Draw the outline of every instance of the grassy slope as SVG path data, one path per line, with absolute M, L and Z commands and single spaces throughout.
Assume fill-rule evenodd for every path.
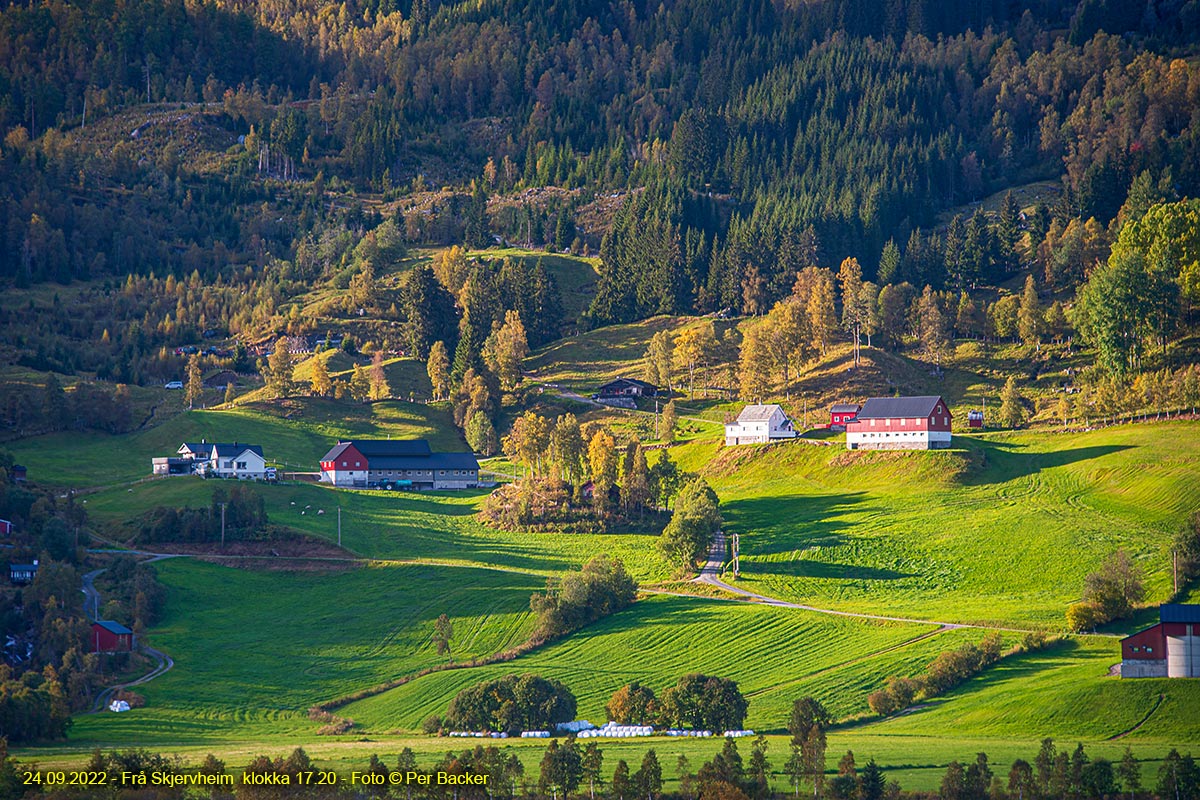
M 159 563 L 159 574 L 170 589 L 167 617 L 153 631 L 153 643 L 173 656 L 177 667 L 141 690 L 148 706 L 135 714 L 79 717 L 72 733 L 72 743 L 144 744 L 150 730 L 158 740 L 184 744 L 264 737 L 311 736 L 316 726 L 306 718 L 306 709 L 314 703 L 442 662 L 431 642 L 434 621 L 441 612 L 449 615 L 454 625 L 453 651 L 461 658 L 484 655 L 513 646 L 527 637 L 532 623 L 528 596 L 543 583 L 534 576 L 468 568 L 383 565 L 336 572 L 247 572 L 184 559 Z
M 31 478 L 50 485 L 81 487 L 113 485 L 149 476 L 152 457 L 174 455 L 182 441 L 238 441 L 262 445 L 268 461 L 285 464 L 292 470 L 317 471 L 319 458 L 341 437 L 424 437 L 437 450 L 466 449 L 450 423 L 448 412 L 439 407 L 393 401 L 358 404 L 308 398 L 288 401 L 288 408 L 258 404 L 226 410 L 192 411 L 175 416 L 166 423 L 118 438 L 106 434 L 69 432 L 30 438 L 5 445 L 29 469 Z
M 685 468 L 703 470 L 721 494 L 731 526 L 743 534 L 743 581 L 748 587 L 826 605 L 943 618 L 1056 624 L 1086 572 L 1118 541 L 1147 558 L 1152 596 L 1163 595 L 1162 546 L 1195 502 L 1196 424 L 1179 422 L 1066 435 L 1032 433 L 959 440 L 966 448 L 956 452 L 844 456 L 842 449 L 800 445 L 721 452 L 717 442 L 700 440 L 672 451 Z M 320 576 L 245 573 L 176 561 L 161 566 L 173 593 L 169 617 L 153 640 L 181 661 L 176 671 L 145 688 L 152 705 L 134 715 L 80 719 L 71 745 L 171 742 L 236 754 L 251 743 L 311 742 L 314 725 L 302 717 L 306 705 L 419 668 L 426 663 L 431 606 L 407 617 L 412 599 L 435 596 L 456 615 L 456 630 L 480 630 L 479 653 L 519 635 L 529 592 L 555 573 L 603 550 L 621 556 L 642 581 L 666 575 L 649 538 L 508 534 L 487 530 L 472 519 L 481 494 L 421 495 L 337 492 L 310 484 L 262 487 L 272 519 L 332 539 L 336 517 L 298 511 L 343 505 L 345 546 L 360 554 L 519 570 L 501 573 L 443 566 L 389 567 Z M 866 694 L 891 674 L 913 674 L 938 651 L 979 634 L 951 631 L 872 658 L 858 658 L 929 629 L 922 626 L 883 626 L 772 608 L 665 598 L 648 602 L 509 666 L 434 675 L 358 704 L 346 712 L 378 732 L 414 726 L 466 681 L 505 669 L 533 669 L 563 678 L 579 693 L 583 715 L 598 717 L 609 691 L 634 678 L 661 688 L 687 669 L 706 669 L 738 678 L 751 694 L 751 724 L 778 729 L 791 699 L 807 692 L 826 698 L 840 715 L 862 712 Z M 1103 676 L 1118 657 L 1111 638 L 1035 655 L 989 673 L 918 713 L 837 733 L 832 739 L 916 768 L 916 781 L 925 782 L 934 766 L 981 749 L 1029 757 L 1040 733 L 1096 741 L 1143 714 L 1158 682 L 1120 682 Z M 73 437 L 73 456 L 52 436 L 24 443 L 21 458 L 44 473 L 71 468 L 78 485 L 106 483 L 112 474 L 140 476 L 147 457 L 201 430 L 230 438 L 250 429 L 286 457 L 326 447 L 327 436 L 350 429 L 431 432 L 445 429 L 438 409 L 390 402 L 369 407 L 303 401 L 299 416 L 287 421 L 258 409 L 186 414 L 164 427 L 125 437 Z M 86 497 L 93 516 L 119 525 L 155 503 L 206 505 L 212 484 L 179 478 L 101 491 Z M 1197 698 L 1171 684 L 1167 701 L 1129 740 L 1146 743 L 1147 753 L 1196 738 L 1181 709 Z M 318 636 L 277 636 L 270 652 L 244 660 L 251 632 L 324 617 Z M 485 618 L 499 592 L 506 620 L 493 635 Z M 397 594 L 380 593 L 379 575 L 403 575 Z M 912 742 L 929 764 L 904 757 L 895 742 Z M 365 656 L 348 668 L 330 660 L 332 651 Z M 474 588 L 459 575 L 493 575 L 496 583 Z M 350 742 L 328 751 L 334 760 L 362 751 Z M 619 666 L 597 674 L 594 663 L 622 653 Z M 222 641 L 240 643 L 225 655 Z
M 510 663 L 428 676 L 388 693 L 349 705 L 345 713 L 373 728 L 415 729 L 426 715 L 443 712 L 456 691 L 475 682 L 508 673 L 529 671 L 558 678 L 574 689 L 579 701 L 579 715 L 599 723 L 606 719 L 603 707 L 615 689 L 636 679 L 660 692 L 684 673 L 697 671 L 734 678 L 751 699 L 749 725 L 761 728 L 780 728 L 797 693 L 814 692 L 839 715 L 866 712 L 864 688 L 880 673 L 891 674 L 924 665 L 938 651 L 981 636 L 979 632 L 958 631 L 934 636 L 872 660 L 866 670 L 858 662 L 874 652 L 885 651 L 937 629 L 929 626 L 869 622 L 747 604 L 659 596 L 639 602 L 634 607 L 589 628 L 567 640 Z
M 841 448 L 794 444 L 724 450 L 705 466 L 717 445 L 700 443 L 678 448 L 680 463 L 703 472 L 722 497 L 729 526 L 742 534 L 743 585 L 753 590 L 830 607 L 957 621 L 1060 627 L 1065 606 L 1080 596 L 1084 575 L 1119 546 L 1133 553 L 1146 572 L 1150 600 L 1164 600 L 1168 592 L 1167 551 L 1172 536 L 1200 503 L 1192 488 L 1200 463 L 1196 442 L 1200 427 L 1194 421 L 1118 427 L 1079 435 L 1032 433 L 958 438 L 962 450 L 932 453 L 848 453 Z

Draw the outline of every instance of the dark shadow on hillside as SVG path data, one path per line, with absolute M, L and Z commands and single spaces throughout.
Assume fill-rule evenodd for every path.
M 830 563 L 805 559 L 786 562 L 755 562 L 754 571 L 795 578 L 816 578 L 836 580 L 871 580 L 876 581 L 895 580 L 912 577 L 917 574 L 852 564 Z
M 1023 452 L 1027 447 L 1023 445 L 977 440 L 971 443 L 983 453 L 984 464 L 965 473 L 959 478 L 964 485 L 984 485 L 1000 483 L 1035 474 L 1045 470 L 1103 457 L 1124 450 L 1133 449 L 1134 445 L 1099 445 L 1043 452 Z
M 787 552 L 814 546 L 835 547 L 845 542 L 843 533 L 851 528 L 850 522 L 835 518 L 849 511 L 868 512 L 871 508 L 863 505 L 867 494 L 860 492 L 851 494 L 823 495 L 797 495 L 738 499 L 723 505 L 723 512 L 731 527 L 743 536 L 743 552 L 749 555 L 768 555 Z

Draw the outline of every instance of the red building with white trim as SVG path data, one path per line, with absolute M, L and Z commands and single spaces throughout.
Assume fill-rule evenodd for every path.
M 952 417 L 948 405 L 941 396 L 870 398 L 846 426 L 847 449 L 942 449 L 950 447 Z

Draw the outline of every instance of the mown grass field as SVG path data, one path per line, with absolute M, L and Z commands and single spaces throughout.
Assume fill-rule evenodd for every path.
M 170 589 L 166 618 L 151 632 L 155 646 L 171 654 L 177 666 L 140 690 L 148 705 L 130 715 L 103 714 L 78 717 L 71 736 L 72 744 L 146 745 L 148 737 L 173 744 L 216 743 L 262 737 L 314 736 L 318 725 L 307 718 L 307 709 L 317 702 L 387 681 L 446 661 L 432 645 L 433 623 L 441 613 L 449 615 L 455 628 L 451 654 L 463 660 L 507 649 L 527 638 L 532 622 L 528 596 L 545 585 L 536 575 L 482 569 L 385 564 L 334 571 L 246 571 L 180 558 L 157 563 L 160 578 Z
M 907 453 L 847 453 L 836 440 L 828 447 L 797 443 L 719 450 L 717 443 L 698 443 L 676 448 L 680 464 L 703 473 L 721 496 L 728 527 L 741 533 L 743 587 L 762 593 L 834 608 L 947 621 L 1060 628 L 1066 606 L 1080 597 L 1084 576 L 1119 547 L 1130 552 L 1146 574 L 1147 601 L 1163 602 L 1169 593 L 1169 542 L 1200 504 L 1194 485 L 1200 470 L 1200 424 L 1184 421 L 1117 427 L 1081 434 L 1034 432 L 957 438 L 954 451 Z
M 24 751 L 50 763 L 84 760 L 93 746 L 148 746 L 199 760 L 211 749 L 233 764 L 301 743 L 325 765 L 343 767 L 411 745 L 427 759 L 466 742 L 415 737 L 413 732 L 466 684 L 509 671 L 533 671 L 564 680 L 579 696 L 581 716 L 600 722 L 610 692 L 633 679 L 661 690 L 689 670 L 734 677 L 751 699 L 749 727 L 780 731 L 793 699 L 809 693 L 822 699 L 844 720 L 866 714 L 866 696 L 891 675 L 915 675 L 939 652 L 982 637 L 980 630 L 939 630 L 932 624 L 881 623 L 773 607 L 694 598 L 656 597 L 509 664 L 436 673 L 342 709 L 362 726 L 345 737 L 320 737 L 304 712 L 310 705 L 414 672 L 438 660 L 430 644 L 431 621 L 444 611 L 454 617 L 457 656 L 488 654 L 521 641 L 529 631 L 528 599 L 546 580 L 602 551 L 620 557 L 643 584 L 670 576 L 651 536 L 508 533 L 491 530 L 474 519 L 484 492 L 425 494 L 337 491 L 308 483 L 260 487 L 271 520 L 334 542 L 337 506 L 343 509 L 343 547 L 382 563 L 335 572 L 247 572 L 180 559 L 158 565 L 170 593 L 167 618 L 148 635 L 177 661 L 175 670 L 143 688 L 149 705 L 131 714 L 80 717 L 67 744 Z M 1083 576 L 1119 545 L 1130 551 L 1147 572 L 1148 602 L 1167 597 L 1167 543 L 1200 501 L 1193 487 L 1200 471 L 1197 422 L 1175 421 L 1068 434 L 1039 431 L 957 437 L 952 452 L 847 454 L 836 436 L 829 446 L 806 444 L 726 449 L 701 427 L 671 455 L 683 468 L 703 474 L 720 494 L 728 528 L 742 534 L 742 585 L 757 592 L 826 608 L 1021 628 L 1060 628 L 1064 609 L 1082 590 Z M 915 712 L 884 721 L 862 719 L 830 734 L 830 766 L 847 747 L 890 766 L 906 788 L 935 788 L 948 761 L 984 751 L 1000 761 L 1032 757 L 1042 736 L 1055 736 L 1065 748 L 1080 740 L 1112 759 L 1129 743 L 1147 760 L 1200 739 L 1194 713 L 1200 701 L 1194 682 L 1120 681 L 1106 675 L 1119 656 L 1115 637 L 1088 637 L 1009 660 Z M 182 414 L 166 424 L 129 436 L 40 437 L 11 447 L 34 476 L 66 475 L 57 485 L 108 487 L 84 496 L 90 515 L 110 532 L 128 534 L 142 512 L 158 504 L 207 506 L 216 483 L 186 478 L 127 484 L 149 472 L 148 459 L 199 437 L 260 442 L 274 459 L 312 467 L 337 436 L 424 435 L 444 449 L 461 447 L 441 408 L 395 402 L 367 405 L 304 400 L 282 409 L 259 407 Z M 654 745 L 672 776 L 676 754 L 687 753 L 694 767 L 718 749 L 719 742 L 605 742 L 609 771 L 618 756 L 637 762 Z M 512 743 L 535 772 L 542 743 Z M 784 738 L 771 739 L 776 773 L 787 759 Z M 1165 700 L 1136 731 L 1105 744 L 1143 719 L 1161 692 Z
M 866 711 L 866 688 L 892 674 L 919 670 L 940 651 L 983 636 L 979 631 L 951 631 L 900 646 L 937 630 L 932 626 L 872 622 L 743 603 L 661 596 L 647 599 L 561 642 L 509 663 L 431 675 L 389 692 L 348 706 L 345 712 L 372 730 L 414 730 L 427 715 L 444 712 L 454 694 L 469 684 L 515 672 L 532 672 L 560 679 L 577 694 L 580 716 L 601 724 L 606 719 L 604 706 L 616 689 L 636 679 L 660 692 L 689 671 L 733 677 L 751 701 L 747 725 L 763 729 L 781 729 L 794 698 L 809 693 L 817 695 L 841 717 Z

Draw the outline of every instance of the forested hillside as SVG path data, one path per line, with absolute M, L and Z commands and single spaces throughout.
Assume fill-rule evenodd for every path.
M 1160 228 L 1187 234 L 1195 208 L 1179 204 L 1148 227 L 1124 264 L 1098 273 L 1118 235 L 1155 205 L 1195 197 L 1200 189 L 1200 72 L 1194 59 L 1200 7 L 1196 1 L 1046 0 L 1036 4 L 841 0 L 801 3 L 656 3 L 206 2 L 135 1 L 117 3 L 15 3 L 0 11 L 0 280 L 21 288 L 89 281 L 79 292 L 43 294 L 2 310 L 10 363 L 143 384 L 179 375 L 183 365 L 173 348 L 205 337 L 229 339 L 226 355 L 206 354 L 209 365 L 253 370 L 246 347 L 282 336 L 318 335 L 340 320 L 375 319 L 374 346 L 424 358 L 435 340 L 445 343 L 457 383 L 471 365 L 483 369 L 483 341 L 516 309 L 534 346 L 573 330 L 667 313 L 765 314 L 783 299 L 811 300 L 796 274 L 857 259 L 874 314 L 890 286 L 911 320 L 904 334 L 919 336 L 917 297 L 929 286 L 952 324 L 965 303 L 975 308 L 951 333 L 985 339 L 1018 337 L 1011 315 L 1023 276 L 1032 275 L 1042 308 L 1060 307 L 1042 326 L 1047 338 L 1084 338 L 1121 370 L 1186 333 L 1200 289 L 1194 242 L 1151 250 Z M 435 282 L 408 257 L 424 246 L 486 248 L 500 242 L 600 257 L 585 313 L 565 315 L 554 274 L 531 275 L 506 292 L 501 262 L 444 269 Z M 1156 309 L 1073 302 L 1090 279 L 1093 299 L 1159 293 Z M 1103 344 L 1105 326 L 1130 339 L 1121 320 L 1140 318 L 1135 341 Z M 861 299 L 829 297 L 842 313 Z

